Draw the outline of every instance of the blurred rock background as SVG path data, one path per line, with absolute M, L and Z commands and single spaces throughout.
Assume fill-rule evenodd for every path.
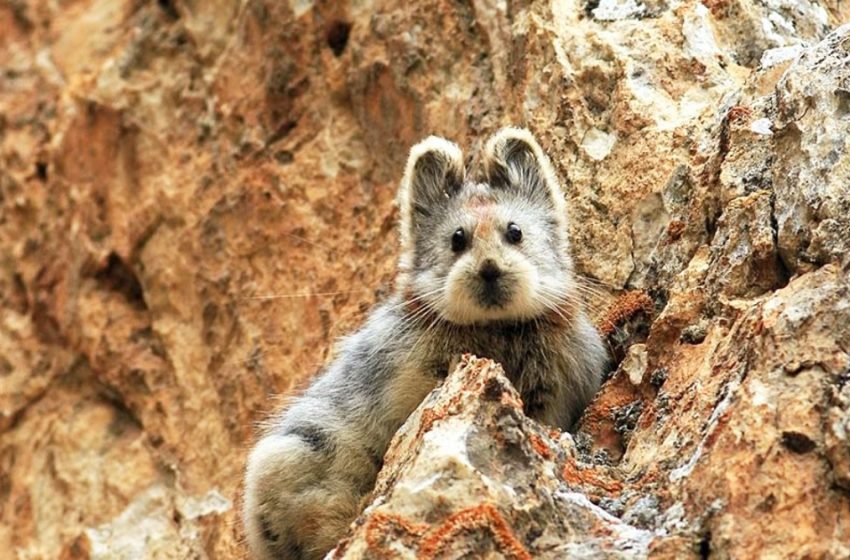
M 367 309 L 391 289 L 397 251 L 395 189 L 409 145 L 431 132 L 458 140 L 473 160 L 489 133 L 506 123 L 530 127 L 553 158 L 569 200 L 574 255 L 599 326 L 607 335 L 616 368 L 575 435 L 574 468 L 550 471 L 617 521 L 618 531 L 644 531 L 599 545 L 612 556 L 841 558 L 850 556 L 850 33 L 850 5 L 836 0 L 665 0 L 344 2 L 300 0 L 0 0 L 0 548 L 19 558 L 231 558 L 243 556 L 237 517 L 241 468 L 257 422 L 278 405 L 278 396 L 302 387 L 330 355 L 332 339 L 356 326 Z M 539 546 L 532 531 L 520 538 L 524 547 Z

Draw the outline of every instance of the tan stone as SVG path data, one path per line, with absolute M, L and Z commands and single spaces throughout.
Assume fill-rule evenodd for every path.
M 0 548 L 21 558 L 160 557 L 237 558 L 243 551 L 237 514 L 241 473 L 256 423 L 312 378 L 331 354 L 333 339 L 351 330 L 392 285 L 397 254 L 395 189 L 409 144 L 432 132 L 455 138 L 474 159 L 488 134 L 508 122 L 531 128 L 564 178 L 575 262 L 617 365 L 634 344 L 640 367 L 617 368 L 573 438 L 553 435 L 512 409 L 524 468 L 511 464 L 493 435 L 509 433 L 493 423 L 494 404 L 469 387 L 445 387 L 428 402 L 463 393 L 473 408 L 409 440 L 426 441 L 452 427 L 475 436 L 478 471 L 434 450 L 397 447 L 369 512 L 394 511 L 423 523 L 433 502 L 389 500 L 387 488 L 404 488 L 403 465 L 416 465 L 424 497 L 444 495 L 425 475 L 453 467 L 460 494 L 434 516 L 491 527 L 465 536 L 441 532 L 426 553 L 467 550 L 636 556 L 841 557 L 848 556 L 848 287 L 850 240 L 847 53 L 850 29 L 829 30 L 850 19 L 850 4 L 829 0 L 765 3 L 752 0 L 552 2 L 359 2 L 16 0 L 0 4 Z M 538 501 L 549 528 L 540 533 L 510 491 L 490 485 L 483 477 L 529 483 L 522 495 Z M 390 523 L 379 543 L 410 551 L 410 536 Z M 549 447 L 551 456 L 531 455 L 531 434 Z M 354 527 L 347 555 L 361 548 L 362 525 Z

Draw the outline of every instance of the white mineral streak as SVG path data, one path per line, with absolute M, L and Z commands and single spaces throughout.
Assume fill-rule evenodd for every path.
M 232 502 L 223 496 L 217 489 L 214 489 L 199 497 L 191 496 L 182 496 L 178 497 L 178 506 L 182 515 L 187 519 L 194 520 L 208 515 L 225 513 L 232 508 Z
M 749 384 L 749 388 L 752 395 L 752 402 L 753 406 L 763 406 L 765 405 L 772 406 L 770 388 L 759 380 L 754 380 Z
M 770 119 L 766 118 L 758 119 L 751 123 L 750 130 L 755 133 L 761 135 L 766 135 L 768 136 L 773 134 L 772 129 L 772 123 Z
M 607 133 L 596 128 L 592 128 L 586 133 L 582 142 L 581 146 L 591 159 L 598 161 L 605 159 L 610 153 L 616 141 L 616 135 Z
M 86 530 L 86 534 L 91 544 L 92 559 L 102 559 L 131 560 L 135 558 L 142 558 L 160 543 L 168 542 L 177 532 L 170 514 L 170 497 L 167 489 L 162 486 L 155 486 L 136 498 L 118 517 L 106 524 Z
M 723 398 L 714 409 L 708 421 L 702 438 L 689 459 L 681 466 L 671 471 L 669 477 L 672 482 L 677 482 L 689 476 L 693 471 L 702 456 L 705 445 L 712 433 L 717 427 L 718 421 L 726 411 L 730 408 L 737 398 L 737 391 L 741 384 L 741 377 L 736 377 L 728 383 L 724 389 L 725 393 Z
M 449 458 L 466 467 L 472 468 L 467 452 L 466 441 L 469 425 L 456 417 L 446 419 L 440 430 L 429 431 L 423 437 L 423 442 L 428 452 L 438 457 Z
M 309 11 L 313 8 L 314 4 L 313 0 L 289 0 L 289 4 L 296 18 L 301 16 Z
M 760 67 L 765 69 L 796 59 L 805 49 L 805 45 L 799 44 L 765 50 L 762 54 L 760 63 Z
M 710 21 L 710 11 L 701 3 L 696 3 L 691 11 L 687 12 L 684 19 L 682 29 L 684 39 L 685 54 L 693 57 L 708 65 L 716 65 L 717 57 L 721 52 L 716 41 Z
M 648 554 L 650 543 L 654 535 L 652 531 L 637 528 L 623 522 L 618 518 L 610 514 L 589 500 L 585 494 L 560 490 L 555 493 L 555 497 L 564 500 L 590 512 L 599 519 L 607 522 L 609 528 L 615 535 L 614 539 L 622 550 L 627 551 L 637 557 L 643 557 Z M 565 551 L 569 550 L 573 553 L 580 553 L 582 546 L 566 546 Z M 592 553 L 587 557 L 593 557 Z
M 645 11 L 645 6 L 641 3 L 631 0 L 601 0 L 596 8 L 592 12 L 596 19 L 602 21 L 614 21 L 640 17 Z

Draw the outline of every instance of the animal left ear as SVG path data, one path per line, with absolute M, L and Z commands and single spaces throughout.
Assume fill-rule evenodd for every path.
M 432 136 L 420 142 L 411 149 L 404 175 L 399 188 L 398 199 L 401 217 L 401 233 L 403 252 L 412 252 L 414 238 L 422 232 L 422 220 L 439 213 L 444 205 L 459 192 L 464 179 L 464 165 L 462 152 L 456 144 L 440 137 Z
M 485 147 L 483 162 L 485 176 L 488 182 L 493 188 L 516 189 L 528 198 L 551 205 L 558 216 L 564 216 L 565 206 L 564 196 L 552 164 L 530 131 L 522 128 L 507 127 L 500 130 L 490 138 Z

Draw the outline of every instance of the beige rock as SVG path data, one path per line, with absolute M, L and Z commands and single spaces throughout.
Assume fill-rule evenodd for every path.
M 495 363 L 468 357 L 421 405 L 394 437 L 370 504 L 353 526 L 353 533 L 331 556 L 335 558 L 368 558 L 389 555 L 404 558 L 505 556 L 521 558 L 606 557 L 684 557 L 711 552 L 724 557 L 794 557 L 799 554 L 837 558 L 847 555 L 847 530 L 842 521 L 850 512 L 846 491 L 847 411 L 837 391 L 844 391 L 850 358 L 843 349 L 850 340 L 850 276 L 832 264 L 796 280 L 773 295 L 755 302 L 730 328 L 712 332 L 697 363 L 687 344 L 663 361 L 668 373 L 656 398 L 637 408 L 626 453 L 615 467 L 567 435 L 537 424 L 524 416 L 518 396 Z M 695 431 L 694 419 L 704 419 Z
M 243 552 L 237 515 L 241 471 L 257 422 L 313 376 L 332 353 L 332 341 L 358 324 L 365 310 L 389 291 L 397 257 L 395 188 L 409 144 L 432 132 L 453 137 L 475 158 L 486 136 L 502 124 L 528 125 L 551 155 L 566 187 L 575 260 L 595 316 L 609 340 L 615 367 L 630 351 L 640 367 L 617 367 L 570 442 L 530 423 L 509 406 L 515 427 L 494 424 L 495 404 L 466 386 L 456 388 L 477 412 L 451 417 L 416 436 L 420 443 L 453 426 L 472 437 L 481 471 L 458 463 L 456 448 L 399 448 L 381 480 L 407 465 L 442 473 L 451 468 L 454 482 L 489 499 L 478 524 L 499 530 L 437 536 L 426 552 L 447 553 L 468 546 L 533 553 L 743 557 L 848 556 L 848 269 L 850 161 L 847 152 L 847 27 L 827 33 L 850 18 L 850 5 L 832 0 L 529 2 L 360 2 L 17 0 L 0 4 L 0 549 L 24 558 L 159 557 L 237 558 Z M 430 501 L 381 500 L 371 508 L 427 518 Z M 378 544 L 411 552 L 410 534 L 390 524 Z M 484 502 L 469 494 L 429 514 L 444 519 Z M 536 521 L 515 496 L 533 500 L 551 528 L 534 538 Z M 491 434 L 516 435 L 518 467 Z M 551 458 L 528 454 L 531 434 L 550 446 Z M 517 495 L 488 481 L 515 477 Z M 441 496 L 436 479 L 419 494 Z
M 385 457 L 385 464 L 376 485 L 373 502 L 355 523 L 353 534 L 329 555 L 333 558 L 366 558 L 388 556 L 405 558 L 483 557 L 534 558 L 594 557 L 622 553 L 646 556 L 653 533 L 629 526 L 593 503 L 580 487 L 586 478 L 600 477 L 595 481 L 616 488 L 623 484 L 577 462 L 575 446 L 570 436 L 534 423 L 524 416 L 519 396 L 496 363 L 466 356 L 444 384 L 433 392 L 399 430 Z

